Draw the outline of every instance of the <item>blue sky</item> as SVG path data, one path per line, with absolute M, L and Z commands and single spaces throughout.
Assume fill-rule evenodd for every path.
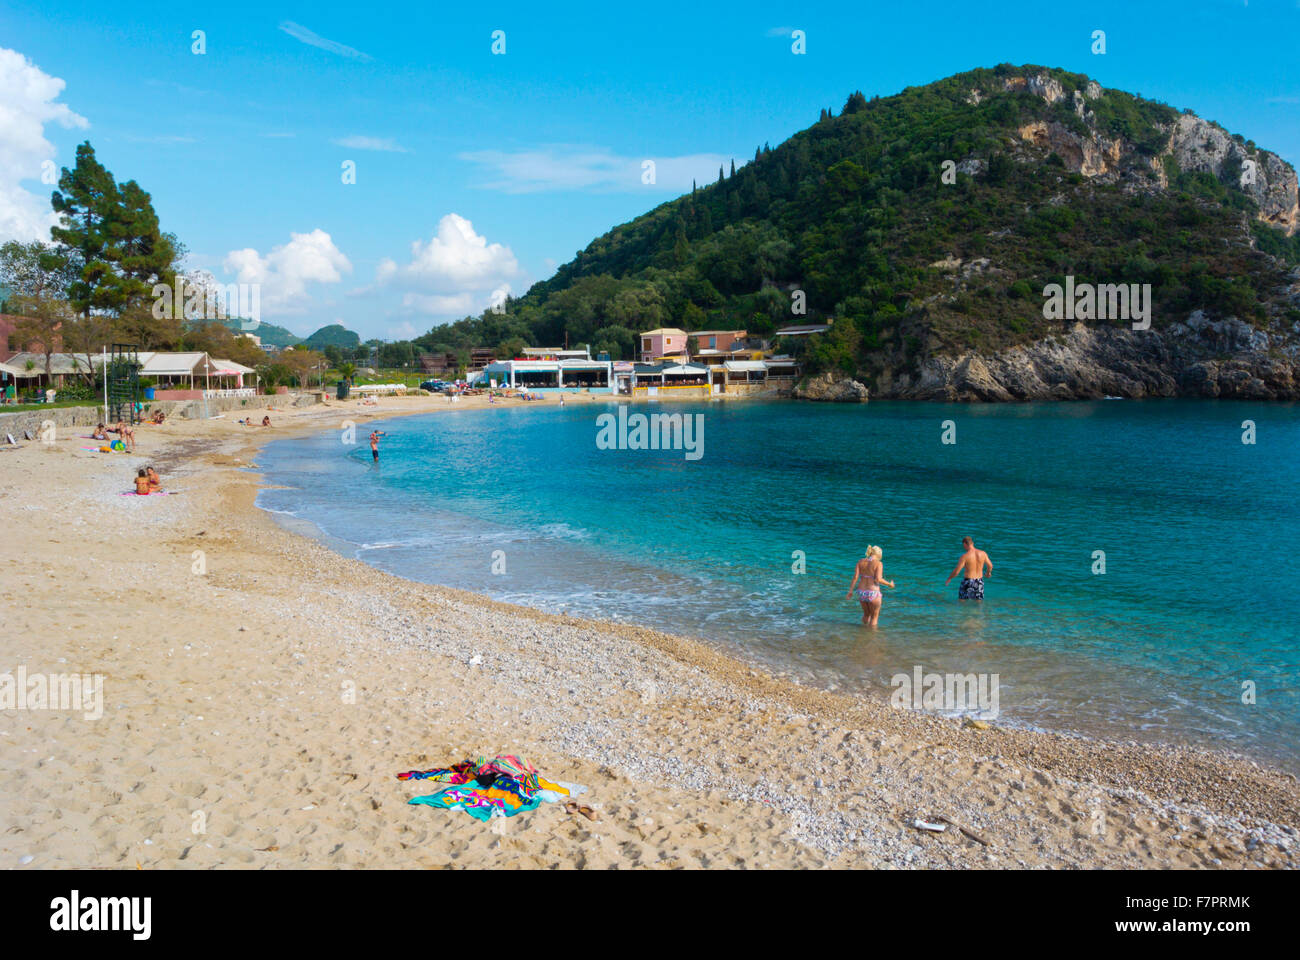
M 224 3 L 196 13 L 175 4 L 7 1 L 0 9 L 0 51 L 16 51 L 0 61 L 6 100 L 21 83 L 25 94 L 0 105 L 0 241 L 30 229 L 51 188 L 40 182 L 41 160 L 71 165 L 76 144 L 87 138 L 119 180 L 134 179 L 151 192 L 163 223 L 188 245 L 192 264 L 225 281 L 262 283 L 262 318 L 302 333 L 339 321 L 368 337 L 402 338 L 484 307 L 497 289 L 521 293 L 603 232 L 688 189 L 692 176 L 712 182 L 720 160 L 744 162 L 762 142 L 778 143 L 815 120 L 822 106 L 840 107 L 851 90 L 884 95 L 968 69 L 1003 62 L 1056 65 L 1211 118 L 1295 163 L 1300 162 L 1300 1 L 1189 0 L 1182 3 L 1016 3 L 700 4 L 485 5 L 469 12 L 426 4 L 393 11 L 380 4 Z M 806 55 L 791 53 L 791 29 L 806 32 Z M 1093 55 L 1091 33 L 1105 30 L 1107 53 Z M 656 161 L 656 183 L 641 182 L 645 159 Z M 505 31 L 505 55 L 492 54 L 494 30 Z M 194 30 L 205 31 L 206 53 L 192 53 Z M 343 162 L 356 163 L 355 183 L 342 183 Z

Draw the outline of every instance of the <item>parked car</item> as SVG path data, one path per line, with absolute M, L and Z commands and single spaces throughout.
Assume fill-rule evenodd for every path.
M 435 379 L 426 381 L 420 384 L 420 389 L 430 392 L 444 392 L 452 385 L 444 381 Z

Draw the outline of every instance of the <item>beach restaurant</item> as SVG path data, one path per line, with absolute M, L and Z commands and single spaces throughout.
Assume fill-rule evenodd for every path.
M 638 363 L 634 365 L 632 380 L 632 392 L 634 397 L 670 397 L 674 399 L 686 399 L 697 396 L 706 397 L 721 390 L 721 369 L 691 363 L 657 364 Z
M 14 366 L 0 361 L 0 403 L 16 400 L 19 381 L 32 379 L 40 376 L 37 372 Z
M 527 392 L 552 393 L 587 391 L 595 393 L 614 393 L 612 362 L 580 358 L 544 360 L 525 358 L 491 362 L 484 370 L 483 377 L 494 386 L 522 390 Z
M 256 388 L 245 386 L 244 377 L 256 372 L 251 368 L 225 359 L 213 358 L 204 352 L 141 352 L 137 355 L 141 365 L 138 376 L 152 378 L 156 383 L 154 398 L 160 400 L 198 399 L 225 396 L 253 396 Z

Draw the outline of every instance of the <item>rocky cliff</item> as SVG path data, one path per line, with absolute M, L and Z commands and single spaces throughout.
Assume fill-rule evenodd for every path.
M 866 402 L 870 395 L 867 387 L 855 380 L 847 378 L 836 378 L 832 373 L 825 373 L 808 378 L 796 386 L 792 396 L 798 399 L 832 402 Z
M 1109 138 L 1096 131 L 1096 115 L 1088 106 L 1106 94 L 1102 87 L 1090 81 L 1085 92 L 1074 91 L 1070 102 L 1086 133 L 1068 127 L 1060 121 L 1039 120 L 1023 125 L 1017 130 L 1022 141 L 1054 152 L 1071 172 L 1103 182 L 1133 181 L 1132 187 L 1168 188 L 1165 159 L 1172 159 L 1182 171 L 1203 171 L 1218 179 L 1228 177 L 1259 205 L 1257 219 L 1292 236 L 1300 225 L 1300 194 L 1295 170 L 1275 154 L 1241 142 L 1218 125 L 1187 112 L 1161 128 L 1166 140 L 1153 157 L 1139 145 L 1120 137 Z M 1042 98 L 1048 106 L 1067 99 L 1060 82 L 1045 74 L 1004 80 L 1004 90 L 1024 89 Z M 986 94 L 972 89 L 967 101 L 978 103 Z
M 1194 397 L 1263 400 L 1300 399 L 1300 351 L 1293 339 L 1261 331 L 1235 319 L 1212 321 L 1199 312 L 1162 330 L 1139 331 L 1113 327 L 1088 327 L 1078 322 L 1060 334 L 992 355 L 973 353 L 949 357 L 932 357 L 922 363 L 919 374 L 888 378 L 876 391 L 880 398 L 985 402 L 1189 396 Z

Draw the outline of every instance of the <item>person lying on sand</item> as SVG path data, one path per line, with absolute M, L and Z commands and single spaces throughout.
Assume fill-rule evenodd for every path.
M 894 588 L 894 582 L 883 579 L 883 550 L 879 545 L 869 545 L 863 558 L 857 562 L 846 599 L 853 596 L 856 585 L 858 598 L 862 609 L 862 624 L 873 629 L 878 625 L 878 620 L 883 598 L 880 588 L 881 584 Z
M 968 600 L 982 601 L 984 597 L 984 587 L 985 567 L 987 567 L 987 575 L 992 575 L 993 565 L 987 553 L 976 548 L 971 537 L 967 536 L 962 539 L 963 553 L 956 566 L 945 582 L 946 587 L 959 572 L 964 576 L 959 588 L 958 599 L 963 601 Z
M 141 468 L 138 472 L 135 482 L 135 493 L 138 495 L 149 495 L 152 491 L 147 473 L 145 469 Z

